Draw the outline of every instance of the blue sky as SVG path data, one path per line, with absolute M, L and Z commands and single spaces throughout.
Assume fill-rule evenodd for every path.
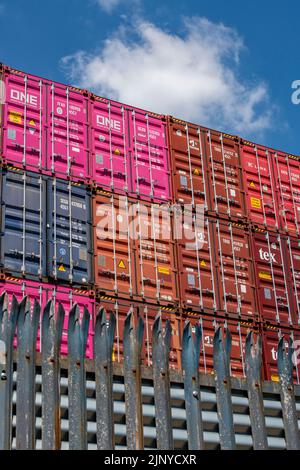
M 300 105 L 291 104 L 292 82 L 300 78 L 299 30 L 300 4 L 293 0 L 286 2 L 253 1 L 242 2 L 235 0 L 194 1 L 122 0 L 12 0 L 0 2 L 0 27 L 1 33 L 0 60 L 13 67 L 56 80 L 86 87 L 97 93 L 166 114 L 171 114 L 231 133 L 238 133 L 246 138 L 300 155 Z

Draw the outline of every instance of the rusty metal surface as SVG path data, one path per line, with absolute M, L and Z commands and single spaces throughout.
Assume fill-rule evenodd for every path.
M 143 427 L 142 398 L 141 391 L 141 354 L 144 332 L 144 322 L 139 316 L 136 329 L 133 323 L 134 316 L 133 312 L 129 312 L 125 321 L 123 343 L 124 341 L 124 377 L 125 395 L 126 417 L 126 434 L 127 448 L 131 450 L 140 450 L 144 448 Z
M 293 380 L 293 370 L 294 366 L 293 361 L 293 357 L 294 351 L 292 338 L 290 338 L 288 352 L 286 352 L 284 337 L 281 337 L 278 346 L 278 370 L 280 382 L 281 396 L 282 412 L 284 426 L 286 446 L 288 450 L 300 450 L 300 444 L 298 424 L 295 399 Z
M 42 388 L 42 447 L 46 450 L 55 450 L 60 449 L 61 436 L 60 429 L 60 347 L 65 313 L 63 308 L 60 303 L 56 315 L 54 301 L 49 301 L 44 310 L 42 320 Z
M 30 450 L 35 448 L 35 376 L 36 370 L 35 363 L 36 343 L 38 327 L 40 315 L 40 305 L 35 301 L 31 312 L 31 303 L 25 296 L 20 305 L 17 327 L 18 331 L 17 339 L 18 343 L 18 358 L 17 381 L 17 402 L 16 407 L 17 411 L 16 438 L 17 449 L 24 450 Z
M 188 442 L 189 450 L 200 450 L 204 448 L 203 435 L 202 413 L 201 406 L 200 384 L 199 375 L 199 362 L 202 334 L 202 329 L 200 324 L 196 325 L 195 334 L 195 340 L 193 337 L 190 322 L 186 322 L 183 333 L 182 348 L 182 363 L 184 374 L 185 403 L 188 437 Z
M 236 446 L 234 429 L 232 403 L 231 398 L 231 383 L 229 366 L 230 362 L 231 340 L 231 336 L 229 330 L 226 331 L 225 342 L 223 340 L 222 333 L 222 329 L 219 327 L 216 331 L 214 339 L 214 364 L 216 388 L 216 394 L 219 426 L 220 446 L 222 450 L 233 450 Z
M 246 375 L 250 415 L 253 445 L 253 450 L 266 450 L 268 447 L 266 427 L 264 413 L 263 398 L 261 376 L 262 354 L 262 344 L 261 337 L 258 337 L 256 344 L 253 333 L 254 332 L 250 332 L 247 337 L 246 342 L 246 356 L 245 360 L 246 366 Z
M 113 373 L 112 356 L 115 332 L 116 318 L 112 312 L 107 319 L 106 310 L 102 308 L 98 313 L 96 319 L 94 341 L 95 380 L 96 394 L 97 435 L 97 446 L 98 450 L 107 450 L 114 449 L 114 430 L 113 407 Z

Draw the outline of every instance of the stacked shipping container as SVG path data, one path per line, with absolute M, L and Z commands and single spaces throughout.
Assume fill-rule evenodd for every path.
M 244 375 L 243 354 L 247 331 L 259 332 L 263 335 L 264 373 L 266 378 L 275 380 L 275 345 L 280 334 L 298 339 L 300 334 L 300 159 L 242 139 L 168 116 L 159 115 L 94 95 L 88 92 L 1 66 L 1 76 L 6 93 L 1 108 L 1 130 L 0 134 L 1 168 L 0 180 L 1 208 L 0 266 L 2 287 L 19 299 L 25 294 L 32 300 L 38 298 L 43 306 L 52 297 L 68 310 L 77 302 L 81 310 L 87 308 L 91 315 L 87 355 L 92 358 L 93 326 L 97 309 L 102 306 L 116 314 L 118 324 L 113 359 L 122 362 L 122 332 L 127 311 L 143 317 L 145 322 L 145 347 L 142 361 L 151 366 L 151 326 L 158 312 L 171 321 L 172 333 L 170 363 L 173 368 L 181 366 L 180 339 L 185 320 L 202 323 L 203 343 L 200 369 L 206 372 L 212 372 L 212 338 L 216 328 L 229 329 L 232 336 L 231 371 L 233 375 Z M 67 352 L 67 319 L 65 320 L 63 353 Z M 295 380 L 300 376 L 296 369 Z

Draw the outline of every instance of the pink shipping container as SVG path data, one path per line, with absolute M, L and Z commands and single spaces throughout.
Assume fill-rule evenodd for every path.
M 171 200 L 169 163 L 166 124 L 160 116 L 136 108 L 132 108 L 120 103 L 95 96 L 91 97 L 91 156 L 92 178 L 98 188 L 110 190 L 136 197 L 160 202 Z
M 66 356 L 68 349 L 67 342 L 68 320 L 68 314 L 73 305 L 77 303 L 80 309 L 80 313 L 82 316 L 84 307 L 88 309 L 90 316 L 89 332 L 86 353 L 86 357 L 93 358 L 93 326 L 95 314 L 95 299 L 89 297 L 89 293 L 85 291 L 81 291 L 77 289 L 72 289 L 54 285 L 12 278 L 0 279 L 0 296 L 5 291 L 7 292 L 11 306 L 12 297 L 14 294 L 19 303 L 25 295 L 31 300 L 31 306 L 33 307 L 35 299 L 39 302 L 43 309 L 49 300 L 53 298 L 56 309 L 59 301 L 65 309 L 65 318 L 64 322 L 61 346 L 61 353 Z M 40 332 L 40 328 L 38 334 L 37 351 L 41 351 Z
M 59 177 L 75 180 L 85 181 L 89 179 L 88 156 L 88 94 L 85 90 L 81 90 L 17 71 L 4 66 L 1 75 L 5 85 L 5 101 L 2 109 L 1 124 L 2 122 L 1 155 L 4 161 L 15 166 L 34 171 L 39 171 L 52 173 Z

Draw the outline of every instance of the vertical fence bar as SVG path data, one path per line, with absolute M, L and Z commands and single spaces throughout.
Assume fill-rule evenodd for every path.
M 200 450 L 204 448 L 202 415 L 199 373 L 199 363 L 202 334 L 202 329 L 200 324 L 196 324 L 195 337 L 195 341 L 193 338 L 190 322 L 186 322 L 183 333 L 182 344 L 182 363 L 184 374 L 184 387 L 188 442 L 189 450 Z
M 44 309 L 42 321 L 42 448 L 46 450 L 55 450 L 60 449 L 61 442 L 60 423 L 60 349 L 65 312 L 60 303 L 58 306 L 58 311 L 56 316 L 54 303 L 51 299 Z
M 115 332 L 116 320 L 115 315 L 111 313 L 108 321 L 105 310 L 101 308 L 96 318 L 94 341 L 94 358 L 95 372 L 96 394 L 97 437 L 97 446 L 98 450 L 113 450 L 115 446 L 114 439 L 113 399 L 113 373 L 112 356 Z
M 141 450 L 144 448 L 143 425 L 142 398 L 141 387 L 141 353 L 144 331 L 144 324 L 143 320 L 139 315 L 138 320 L 137 329 L 135 329 L 133 322 L 134 313 L 130 311 L 125 320 L 123 341 L 124 361 L 124 375 L 125 397 L 126 419 L 126 428 L 127 450 Z
M 69 363 L 68 378 L 69 425 L 69 448 L 72 450 L 83 450 L 87 449 L 87 424 L 86 401 L 86 385 L 85 362 L 85 355 L 90 317 L 89 313 L 85 307 L 82 320 L 80 322 L 80 310 L 76 303 L 71 310 L 69 315 L 68 332 L 68 359 Z
M 13 295 L 10 311 L 9 310 L 9 301 L 7 293 L 5 291 L 0 298 L 0 375 L 0 450 L 11 450 L 12 434 L 12 404 L 13 382 L 13 359 L 12 355 L 13 351 L 13 341 L 15 333 L 19 309 L 19 305 L 15 297 Z
M 18 343 L 17 346 L 18 350 L 17 361 L 17 393 L 16 416 L 16 448 L 22 450 L 30 450 L 35 448 L 35 385 L 36 363 L 36 344 L 40 313 L 40 306 L 36 300 L 34 303 L 33 310 L 31 315 L 31 304 L 27 297 L 24 297 L 20 305 L 19 315 L 17 324 L 18 332 L 17 339 Z
M 281 397 L 282 413 L 284 426 L 286 446 L 287 450 L 300 450 L 300 445 L 298 423 L 293 382 L 293 371 L 294 367 L 293 362 L 293 356 L 294 352 L 292 339 L 290 337 L 288 353 L 285 350 L 285 341 L 284 337 L 281 337 L 278 346 L 278 370 L 280 382 Z
M 247 335 L 246 342 L 246 352 L 245 356 L 246 376 L 249 407 L 253 445 L 253 450 L 264 450 L 268 449 L 268 445 L 266 427 L 264 413 L 263 396 L 261 378 L 262 352 L 262 339 L 259 335 L 255 344 L 253 332 L 251 332 Z
M 166 323 L 165 330 L 164 332 L 163 329 L 161 316 L 160 314 L 156 316 L 153 326 L 153 337 L 152 341 L 153 355 L 153 373 L 154 389 L 155 411 L 157 446 L 158 450 L 172 450 L 173 448 L 172 423 L 171 410 L 170 389 L 169 368 L 169 360 L 171 333 L 171 328 L 169 319 Z
M 220 445 L 222 450 L 232 450 L 236 448 L 233 417 L 233 413 L 231 395 L 230 364 L 231 340 L 231 335 L 228 328 L 226 332 L 225 347 L 223 340 L 221 327 L 217 328 L 214 338 L 214 349 L 213 353 L 214 359 L 214 365 L 216 389 L 216 394 L 218 415 L 219 427 Z

